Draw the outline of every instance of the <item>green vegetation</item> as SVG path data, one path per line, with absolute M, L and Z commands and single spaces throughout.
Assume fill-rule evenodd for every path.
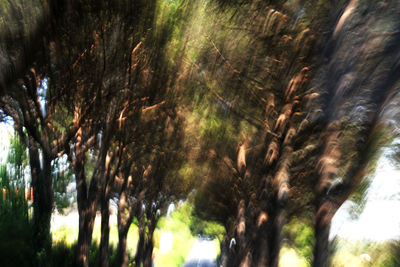
M 76 243 L 78 238 L 78 231 L 77 227 L 67 226 L 63 225 L 58 228 L 53 230 L 52 235 L 53 243 L 63 243 L 70 246 Z M 128 236 L 128 243 L 127 250 L 130 255 L 135 255 L 138 240 L 137 227 L 136 225 L 132 224 L 129 231 Z M 117 225 L 113 224 L 110 228 L 110 244 L 116 247 L 118 243 L 118 232 Z M 93 232 L 93 243 L 100 245 L 100 225 L 96 223 Z
M 309 222 L 308 224 L 300 219 L 294 217 L 289 223 L 285 225 L 283 231 L 287 238 L 288 242 L 286 250 L 282 251 L 282 255 L 288 254 L 294 255 L 292 249 L 294 249 L 296 253 L 299 257 L 303 258 L 308 265 L 311 265 L 312 260 L 312 256 L 314 244 L 314 232 L 312 227 Z
M 181 266 L 197 239 L 197 235 L 208 236 L 213 238 L 219 238 L 223 236 L 224 231 L 223 227 L 215 223 L 203 221 L 193 215 L 193 206 L 188 202 L 183 202 L 177 210 L 171 213 L 170 217 L 165 217 L 161 219 L 158 225 L 159 236 L 163 233 L 171 233 L 173 237 L 173 241 L 172 250 L 167 254 L 156 254 L 156 266 L 175 267 Z M 219 247 L 219 243 L 218 239 L 215 239 L 214 242 L 217 242 L 217 247 Z
M 32 234 L 32 224 L 28 215 L 28 206 L 24 198 L 24 192 L 15 193 L 15 187 L 12 187 L 6 194 L 0 193 L 0 265 L 13 267 L 22 266 L 30 266 L 30 263 L 34 256 L 32 248 L 33 243 Z M 3 182 L 4 175 L 0 178 Z
M 176 211 L 172 212 L 169 217 L 162 217 L 158 222 L 154 237 L 155 246 L 154 250 L 155 258 L 155 262 L 157 266 L 168 267 L 178 267 L 182 265 L 186 257 L 191 250 L 199 235 L 212 237 L 216 243 L 216 247 L 218 248 L 217 255 L 220 253 L 219 248 L 219 240 L 221 240 L 225 229 L 220 225 L 216 223 L 201 220 L 193 215 L 193 206 L 188 202 L 183 202 Z M 78 228 L 70 226 L 62 226 L 53 230 L 52 234 L 53 242 L 53 248 L 58 253 L 67 253 L 69 247 L 72 250 L 76 243 L 78 235 Z M 128 235 L 128 245 L 127 250 L 132 260 L 136 252 L 138 239 L 138 229 L 136 224 L 131 225 Z M 160 245 L 160 239 L 164 232 L 172 234 L 173 241 L 171 250 L 166 254 L 159 253 Z M 100 239 L 100 226 L 97 222 L 94 228 L 92 250 L 94 251 L 98 250 Z M 118 236 L 117 225 L 113 224 L 110 230 L 110 246 L 115 249 L 118 243 Z M 95 261 L 96 257 L 93 257 L 93 262 Z
M 400 2 L 393 0 L 133 0 L 0 0 L 0 122 L 8 122 L 14 129 L 7 160 L 0 168 L 0 265 L 46 267 L 57 266 L 152 267 L 154 259 L 159 267 L 181 266 L 199 236 L 214 240 L 219 246 L 218 264 L 228 267 L 247 266 L 327 266 L 356 265 L 397 265 L 398 243 L 373 244 L 366 242 L 354 243 L 341 240 L 335 245 L 329 239 L 332 220 L 345 201 L 352 200 L 351 219 L 357 219 L 369 200 L 366 196 L 384 148 L 394 144 L 400 133 L 400 34 Z M 54 213 L 61 214 L 73 205 L 75 211 L 73 224 L 51 229 L 51 218 Z M 371 254 L 372 261 L 360 263 L 359 254 Z M 179 208 L 167 217 L 169 205 L 180 202 Z M 116 204 L 116 214 L 110 211 L 110 204 Z M 400 152 L 394 151 L 393 157 L 398 160 Z M 171 247 L 162 243 L 169 238 Z
M 158 236 L 160 237 L 162 233 L 171 233 L 173 240 L 172 247 L 171 251 L 166 254 L 161 254 L 156 251 L 156 257 L 155 261 L 157 266 L 175 267 L 181 266 L 195 243 L 197 238 L 191 233 L 189 228 L 187 224 L 178 217 L 175 212 L 171 217 L 161 219 L 158 225 Z
M 33 244 L 32 223 L 29 213 L 29 207 L 25 197 L 25 181 L 23 173 L 27 163 L 26 159 L 27 157 L 23 144 L 16 138 L 11 138 L 10 143 L 10 148 L 7 159 L 7 163 L 0 166 L 0 265 L 13 267 L 22 266 L 29 266 L 34 257 L 32 248 Z
M 62 226 L 52 231 L 53 245 L 52 250 L 54 262 L 54 266 L 73 266 L 75 258 L 76 245 L 78 237 L 78 228 L 70 226 Z M 99 256 L 100 234 L 100 225 L 96 223 L 93 233 L 93 241 L 91 247 L 91 252 L 90 265 L 93 266 L 99 265 Z M 118 240 L 118 234 L 117 225 L 115 224 L 111 226 L 110 233 L 110 266 L 118 266 L 118 261 L 116 257 Z M 137 248 L 138 235 L 137 232 L 137 226 L 133 224 L 130 229 L 128 235 L 128 241 L 127 252 L 132 262 Z M 65 257 L 65 261 L 61 260 Z
M 344 239 L 340 239 L 336 241 L 336 250 L 332 260 L 332 266 L 337 267 L 355 266 L 364 267 L 384 267 L 388 266 L 392 267 L 397 266 L 400 262 L 400 247 L 399 241 L 372 242 L 370 241 L 353 241 Z M 368 254 L 371 260 L 366 260 L 361 257 L 362 254 Z

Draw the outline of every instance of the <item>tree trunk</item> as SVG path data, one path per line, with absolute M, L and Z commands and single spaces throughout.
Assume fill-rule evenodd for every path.
M 152 215 L 153 218 L 148 219 L 148 231 L 146 240 L 145 249 L 143 256 L 144 267 L 152 267 L 153 263 L 153 253 L 154 243 L 153 239 L 154 233 L 156 226 L 157 222 L 156 215 Z
M 128 255 L 126 250 L 127 246 L 127 237 L 131 223 L 132 223 L 134 215 L 134 210 L 131 206 L 127 215 L 125 214 L 125 210 L 127 202 L 126 201 L 126 195 L 124 191 L 121 194 L 120 199 L 118 203 L 118 229 L 119 239 L 117 255 L 119 263 L 121 267 L 127 267 L 129 264 L 129 260 Z
M 248 225 L 246 225 L 246 216 L 245 212 L 246 210 L 245 205 L 245 201 L 241 200 L 238 206 L 238 212 L 236 224 L 237 248 L 237 260 L 235 264 L 235 266 L 247 266 L 247 265 L 250 260 L 248 256 L 249 249 L 248 248 L 248 240 L 247 236 L 248 232 Z
M 43 153 L 43 161 L 41 165 L 38 147 L 35 141 L 30 136 L 29 141 L 29 157 L 31 172 L 33 192 L 33 218 L 34 226 L 33 224 L 34 244 L 35 254 L 38 266 L 46 266 L 50 262 L 49 259 L 51 256 L 51 241 L 50 228 L 51 216 L 53 205 L 53 197 L 51 163 L 51 159 L 48 155 Z
M 119 237 L 118 252 L 118 257 L 120 265 L 122 267 L 128 266 L 128 256 L 126 251 L 127 243 L 127 236 L 129 229 L 130 224 L 127 217 L 126 216 L 125 211 L 127 204 L 126 191 L 122 190 L 118 204 L 118 231 Z
M 237 249 L 236 245 L 234 245 L 229 249 L 227 261 L 225 266 L 228 267 L 237 265 Z
M 110 233 L 109 218 L 110 214 L 109 207 L 109 201 L 108 197 L 104 194 L 102 194 L 101 199 L 101 230 L 100 251 L 100 266 L 103 267 L 108 267 L 109 265 L 109 231 Z M 125 238 L 125 244 L 126 242 L 126 236 Z
M 256 266 L 260 267 L 264 266 L 268 266 L 269 254 L 268 232 L 268 224 L 266 220 L 257 224 L 257 231 L 255 234 L 255 239 L 254 252 L 253 261 L 255 265 Z
M 94 222 L 94 218 L 90 220 L 89 216 L 86 216 L 80 215 L 79 224 L 79 230 L 77 246 L 77 252 L 76 256 L 77 266 L 82 267 L 88 267 L 89 265 L 89 256 L 91 243 L 92 239 L 92 235 Z
M 90 181 L 89 190 L 87 188 L 85 168 L 85 163 L 86 159 L 85 154 L 86 150 L 82 146 L 83 132 L 82 128 L 79 128 L 76 134 L 76 138 L 75 151 L 74 155 L 69 155 L 73 160 L 74 170 L 76 182 L 78 210 L 79 214 L 79 230 L 77 252 L 77 262 L 78 266 L 88 267 L 89 255 L 93 229 L 97 207 L 100 195 L 104 195 L 101 191 L 101 181 L 105 176 L 105 162 L 110 140 L 110 136 L 107 132 L 102 135 L 102 143 L 95 167 Z M 75 120 L 78 120 L 79 112 L 77 112 Z M 104 205 L 107 206 L 106 212 L 109 213 L 107 204 Z M 108 215 L 103 218 L 108 220 Z M 102 224 L 106 226 L 108 224 Z
M 252 263 L 252 251 L 251 253 L 250 249 L 246 248 L 245 253 L 244 253 L 241 261 L 239 267 L 250 267 Z
M 318 267 L 325 267 L 329 266 L 330 252 L 330 247 L 329 238 L 331 223 L 334 214 L 336 210 L 331 203 L 327 201 L 320 206 L 316 215 L 315 230 L 315 237 L 314 254 L 313 265 L 311 266 Z
M 145 240 L 145 235 L 144 231 L 143 218 L 140 218 L 139 223 L 139 241 L 138 241 L 136 253 L 135 258 L 135 266 L 140 267 L 140 264 L 143 262 L 144 258 Z
M 236 228 L 234 223 L 228 223 L 225 225 L 226 233 L 226 250 L 225 255 L 226 253 L 225 259 L 224 259 L 222 254 L 221 255 L 221 263 L 223 267 L 227 267 L 234 266 L 235 260 L 236 262 L 237 242 L 235 238 L 235 232 Z M 221 249 L 221 254 L 222 252 L 222 250 Z
M 132 205 L 128 207 L 127 199 L 126 191 L 124 189 L 121 191 L 120 198 L 118 204 L 118 228 L 119 238 L 118 251 L 117 253 L 120 265 L 123 267 L 128 266 L 129 262 L 128 255 L 126 251 L 127 243 L 127 236 L 135 213 L 137 206 L 132 208 Z M 126 213 L 126 208 L 128 208 L 128 212 Z
M 83 209 L 78 208 L 79 214 L 79 230 L 77 248 L 77 265 L 81 267 L 89 267 L 89 255 L 95 218 L 96 212 L 96 205 L 92 203 L 91 205 Z
M 148 235 L 145 249 L 144 256 L 143 266 L 146 267 L 151 267 L 153 264 L 153 247 L 154 249 L 153 234 L 154 230 L 150 233 L 148 233 Z
M 93 229 L 96 213 L 98 198 L 98 182 L 99 176 L 93 175 L 88 191 L 87 189 L 85 169 L 85 152 L 82 148 L 81 139 L 82 141 L 82 128 L 77 131 L 77 140 L 75 147 L 74 168 L 74 172 L 76 181 L 77 199 L 79 218 L 79 229 L 76 259 L 77 265 L 81 267 L 89 267 L 89 255 Z
M 220 252 L 221 250 L 220 256 L 218 262 L 219 265 L 223 267 L 227 267 L 229 254 L 229 241 L 230 241 L 227 236 L 225 236 L 220 245 Z
M 126 249 L 127 247 L 127 238 L 128 230 L 126 229 L 123 230 L 121 229 L 118 234 L 119 235 L 118 250 L 117 254 L 118 256 L 119 262 L 121 267 L 127 267 L 129 262 L 128 261 L 128 257 Z
M 120 197 L 118 203 L 118 230 L 119 234 L 118 255 L 119 263 L 123 266 L 128 266 L 128 255 L 126 251 L 127 237 L 128 232 L 131 225 L 134 217 L 139 211 L 141 206 L 141 202 L 139 202 L 134 205 L 132 204 L 128 205 L 127 198 L 127 192 L 130 187 L 131 181 L 129 178 L 127 178 L 122 188 L 120 193 Z M 140 244 L 140 237 L 139 242 Z

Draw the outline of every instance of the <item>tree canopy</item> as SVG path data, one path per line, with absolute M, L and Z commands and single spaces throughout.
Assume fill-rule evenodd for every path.
M 192 1 L 188 0 L 38 1 L 0 1 L 0 120 L 12 122 L 18 137 L 14 140 L 8 162 L 14 166 L 12 170 L 13 182 L 9 182 L 6 169 L 2 170 L 2 184 L 19 183 L 25 174 L 21 166 L 27 164 L 30 174 L 24 185 L 33 188 L 32 240 L 36 240 L 33 245 L 32 261 L 35 266 L 49 266 L 52 255 L 50 220 L 53 209 L 67 206 L 71 200 L 65 189 L 73 178 L 76 188 L 76 199 L 79 216 L 79 232 L 75 255 L 77 266 L 89 266 L 90 249 L 96 212 L 101 212 L 100 266 L 109 266 L 110 200 L 117 202 L 118 218 L 118 264 L 127 267 L 133 259 L 137 266 L 151 266 L 154 243 L 154 232 L 160 217 L 166 215 L 169 205 L 190 198 L 194 206 L 193 217 L 219 222 L 226 229 L 221 245 L 221 265 L 226 266 L 278 266 L 284 235 L 294 238 L 295 233 L 284 226 L 301 219 L 306 230 L 313 235 L 313 257 L 308 249 L 304 251 L 313 266 L 329 266 L 330 253 L 329 235 L 332 218 L 345 201 L 351 198 L 361 200 L 383 147 L 391 145 L 397 136 L 400 71 L 399 49 L 400 5 L 395 1 L 386 0 L 316 1 L 300 0 Z M 138 225 L 139 238 L 136 256 L 131 260 L 126 251 L 128 230 L 135 219 Z

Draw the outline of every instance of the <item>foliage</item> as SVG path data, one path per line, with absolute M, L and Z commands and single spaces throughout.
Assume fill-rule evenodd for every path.
M 170 217 L 164 217 L 159 221 L 158 226 L 159 236 L 163 233 L 169 232 L 173 234 L 173 246 L 171 251 L 167 254 L 157 254 L 156 260 L 156 264 L 160 266 L 181 266 L 196 240 L 198 235 L 206 235 L 213 238 L 222 236 L 224 230 L 223 227 L 218 224 L 201 220 L 193 215 L 193 205 L 187 201 L 181 204 L 177 210 L 171 213 Z
M 182 265 L 187 255 L 188 255 L 196 240 L 196 237 L 192 235 L 188 226 L 188 225 L 179 219 L 179 216 L 175 218 L 171 216 L 171 218 L 164 218 L 160 219 L 158 226 L 159 227 L 157 236 L 160 237 L 163 232 L 168 232 L 173 234 L 173 239 L 172 250 L 167 254 L 161 254 L 156 251 L 156 256 L 155 261 L 156 265 L 170 267 L 177 267 Z
M 72 206 L 76 201 L 76 193 L 74 190 L 70 190 L 70 185 L 73 181 L 73 176 L 71 171 L 66 161 L 66 157 L 62 158 L 58 158 L 53 162 L 52 167 L 53 171 L 54 187 L 54 193 L 55 207 L 60 214 L 64 214 L 65 209 Z
M 34 190 L 35 254 L 31 258 L 51 258 L 49 247 L 50 216 L 55 207 L 60 213 L 77 200 L 84 229 L 77 247 L 84 248 L 92 233 L 92 223 L 98 206 L 107 211 L 110 197 L 118 201 L 120 229 L 128 229 L 132 219 L 148 236 L 145 247 L 152 249 L 153 231 L 157 222 L 172 201 L 186 198 L 195 185 L 194 205 L 185 203 L 169 217 L 159 221 L 155 240 L 164 229 L 179 233 L 171 258 L 175 265 L 181 264 L 196 234 L 237 241 L 237 265 L 275 265 L 281 244 L 281 227 L 289 240 L 283 252 L 310 263 L 313 249 L 319 258 L 315 265 L 325 265 L 331 219 L 345 200 L 350 199 L 359 206 L 350 213 L 355 218 L 365 204 L 365 195 L 382 148 L 394 138 L 385 121 L 396 125 L 399 81 L 398 16 L 399 6 L 393 1 L 263 0 L 213 0 L 187 1 L 183 0 L 93 1 L 33 1 L 20 0 L 0 2 L 0 120 L 11 117 L 21 141 L 13 138 L 7 164 L 0 169 L 2 192 L 1 207 L 1 232 L 14 223 L 19 232 L 4 232 L 4 238 L 11 238 L 27 251 L 31 245 L 29 207 L 22 196 L 30 179 L 26 172 L 29 162 Z M 54 246 L 55 261 L 62 255 L 72 264 L 72 240 L 65 240 L 69 245 L 61 244 Z M 93 246 L 90 253 L 82 252 L 92 264 L 98 264 L 99 249 Z M 58 231 L 70 239 L 77 231 L 66 228 Z M 74 177 L 78 193 L 67 189 Z M 116 227 L 111 228 L 111 243 L 115 245 Z M 398 158 L 400 153 L 396 150 L 392 158 Z M 160 258 L 161 265 L 167 264 L 165 259 Z M 116 261 L 112 251 L 111 262 Z M 95 228 L 95 240 L 99 231 Z
M 314 240 L 314 232 L 312 226 L 308 223 L 303 220 L 297 218 L 293 218 L 290 222 L 285 225 L 283 231 L 284 235 L 287 237 L 288 243 L 287 245 L 291 248 L 296 250 L 300 257 L 304 258 L 308 264 L 311 264 L 313 252 Z
M 338 267 L 353 266 L 367 267 L 370 266 L 387 267 L 398 266 L 399 262 L 399 241 L 390 240 L 383 242 L 359 241 L 355 241 L 343 239 L 338 240 L 338 245 L 332 261 L 332 266 Z M 360 255 L 367 254 L 371 257 L 370 261 L 363 260 Z
M 28 212 L 28 205 L 25 200 L 24 195 L 24 190 L 17 193 L 11 189 L 6 195 L 0 192 L 0 266 L 29 266 L 34 257 L 32 246 L 32 227 Z
M 52 229 L 52 238 L 53 244 L 65 244 L 65 246 L 73 246 L 77 241 L 78 235 L 78 231 L 77 227 L 72 226 L 68 225 L 62 225 L 56 229 Z M 128 243 L 127 248 L 128 254 L 132 257 L 134 256 L 136 251 L 138 238 L 138 229 L 136 225 L 132 224 L 129 230 L 127 239 Z M 111 224 L 110 231 L 110 244 L 116 248 L 118 243 L 118 230 L 116 224 Z M 94 227 L 93 232 L 93 244 L 99 247 L 100 241 L 100 236 L 101 234 L 99 221 L 98 220 Z
M 75 266 L 75 262 L 76 243 L 70 244 L 60 241 L 62 242 L 57 242 L 53 243 L 52 250 L 52 262 L 51 266 L 55 266 L 66 267 Z M 93 242 L 90 247 L 90 251 L 89 266 L 99 266 L 100 262 L 100 258 L 99 256 L 100 250 L 99 243 Z M 117 267 L 118 265 L 117 259 L 116 254 L 117 256 L 117 251 L 115 246 L 111 245 L 109 249 L 110 261 L 110 267 Z M 25 265 L 28 266 L 30 265 Z
M 25 146 L 16 138 L 12 138 L 11 141 L 7 164 L 0 166 L 0 256 L 0 266 L 29 266 L 34 258 L 32 245 L 33 240 L 32 229 L 32 223 L 29 214 L 29 206 L 25 198 L 25 182 L 23 173 L 26 165 L 26 155 Z

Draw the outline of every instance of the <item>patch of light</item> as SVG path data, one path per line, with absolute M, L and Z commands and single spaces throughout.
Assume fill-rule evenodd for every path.
M 357 240 L 362 240 L 383 241 L 393 239 L 400 239 L 400 215 L 399 211 L 400 205 L 400 171 L 392 165 L 388 156 L 389 151 L 385 151 L 384 155 L 379 159 L 376 173 L 368 190 L 366 198 L 367 201 L 364 209 L 357 220 L 352 220 L 349 211 L 351 207 L 354 203 L 350 201 L 346 201 L 338 211 L 333 218 L 330 239 L 337 235 L 348 239 Z
M 173 243 L 173 236 L 171 232 L 165 232 L 161 234 L 160 241 L 159 253 L 161 254 L 165 254 L 169 253 L 172 249 Z
M 199 262 L 200 260 L 204 261 L 205 260 L 214 261 L 217 255 L 217 249 L 215 241 L 200 240 L 198 241 L 197 241 L 192 249 L 186 259 L 186 262 Z
M 41 109 L 43 116 L 46 116 L 46 103 L 47 105 L 46 97 L 48 85 L 48 79 L 46 78 L 45 77 L 42 81 L 42 86 L 43 87 L 39 88 L 39 100 Z
M 11 125 L 7 123 L 0 123 L 0 164 L 5 164 L 7 159 L 8 152 L 10 144 L 9 140 L 10 138 L 13 134 L 14 129 L 13 129 L 12 125 Z
M 171 213 L 175 210 L 175 206 L 174 203 L 171 203 L 168 207 L 167 213 L 167 217 L 169 217 Z

